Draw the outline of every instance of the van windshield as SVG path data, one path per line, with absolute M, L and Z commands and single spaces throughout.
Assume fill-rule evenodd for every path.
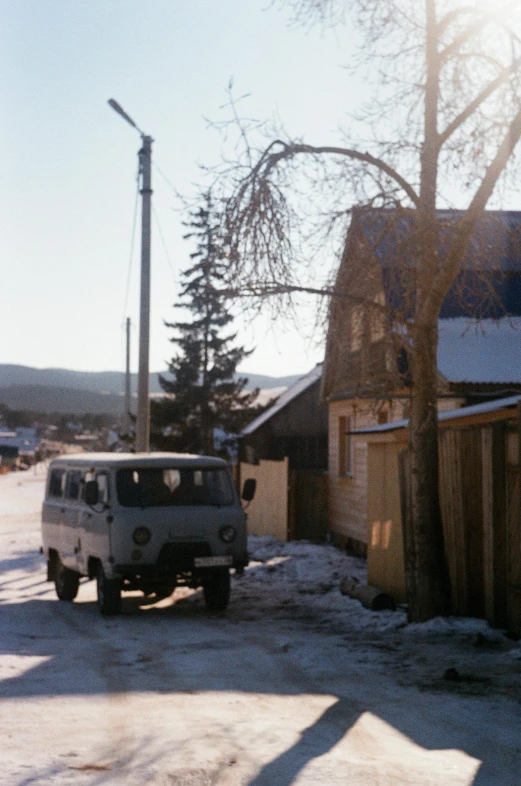
M 131 468 L 118 470 L 116 476 L 116 485 L 118 501 L 122 506 L 133 507 L 195 505 L 203 505 L 224 506 L 234 504 L 234 495 L 230 475 L 226 469 Z

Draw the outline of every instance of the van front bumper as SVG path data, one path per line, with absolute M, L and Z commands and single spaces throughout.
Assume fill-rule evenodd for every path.
M 180 574 L 205 572 L 209 570 L 226 567 L 242 570 L 247 566 L 249 561 L 247 553 L 235 554 L 214 554 L 208 543 L 182 544 L 167 543 L 161 548 L 156 563 L 143 563 L 139 561 L 128 563 L 116 563 L 113 568 L 115 574 L 125 578 L 147 577 L 157 579 L 173 577 Z

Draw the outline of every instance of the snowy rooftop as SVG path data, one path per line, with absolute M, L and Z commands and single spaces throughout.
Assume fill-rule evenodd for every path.
M 438 414 L 438 422 L 448 421 L 459 418 L 471 417 L 478 415 L 485 414 L 515 407 L 521 402 L 521 394 L 466 407 L 462 407 L 444 412 Z M 387 423 L 379 425 L 356 430 L 350 433 L 357 434 L 384 433 L 404 428 L 408 428 L 409 424 L 408 419 L 403 419 L 391 423 Z
M 452 319 L 439 319 L 438 369 L 443 376 L 452 382 L 491 383 L 521 383 L 521 317 L 498 320 L 486 319 L 476 322 L 471 322 L 467 319 L 461 317 Z

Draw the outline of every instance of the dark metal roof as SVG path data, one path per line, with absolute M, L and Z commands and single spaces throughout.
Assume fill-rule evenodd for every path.
M 474 317 L 489 318 L 499 318 L 505 315 L 521 316 L 521 211 L 487 211 L 479 221 L 468 247 L 459 273 L 444 301 L 440 314 L 440 318 Z M 357 210 L 355 220 L 359 223 L 381 267 L 387 302 L 397 309 L 403 308 L 405 289 L 409 272 L 416 266 L 416 258 L 412 232 L 415 222 L 415 212 L 411 210 L 398 214 L 393 210 Z M 442 260 L 450 245 L 458 221 L 465 214 L 461 211 L 439 210 L 437 214 L 440 228 L 439 258 Z

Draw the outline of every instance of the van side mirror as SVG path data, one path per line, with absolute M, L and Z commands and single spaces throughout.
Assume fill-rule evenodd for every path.
M 96 480 L 92 480 L 86 482 L 84 490 L 84 500 L 87 505 L 92 506 L 96 505 L 99 501 L 99 491 L 98 484 Z
M 245 480 L 242 492 L 242 499 L 246 502 L 251 502 L 255 495 L 256 487 L 256 479 L 252 478 L 249 478 Z

